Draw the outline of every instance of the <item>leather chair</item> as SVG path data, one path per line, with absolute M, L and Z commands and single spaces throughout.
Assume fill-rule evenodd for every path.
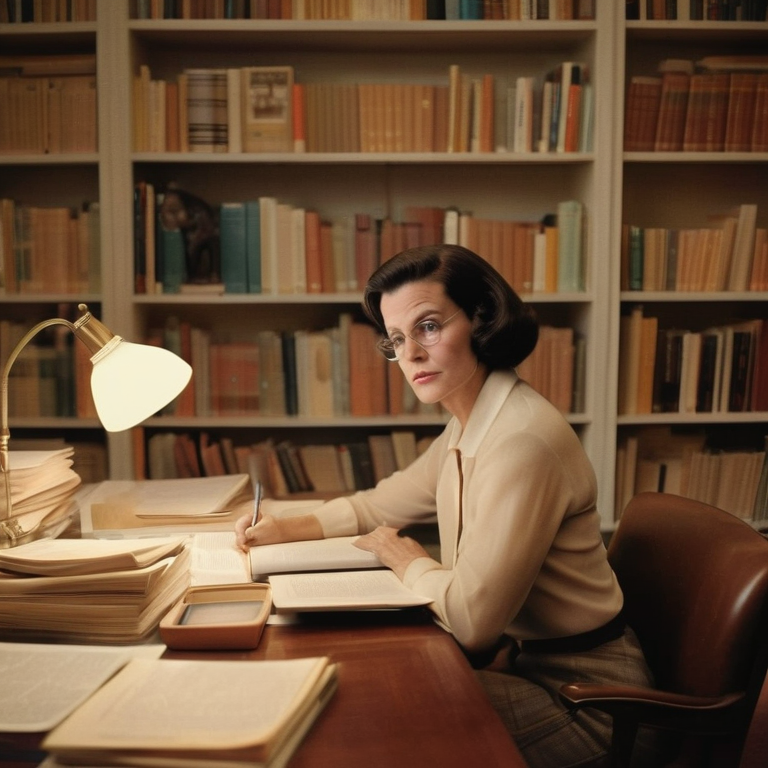
M 636 632 L 656 682 L 656 689 L 575 683 L 562 686 L 559 697 L 570 708 L 592 707 L 612 715 L 614 728 L 611 757 L 613 766 L 629 766 L 638 726 L 645 725 L 679 734 L 675 757 L 659 764 L 679 766 L 719 766 L 735 768 L 768 666 L 768 540 L 743 521 L 719 509 L 694 500 L 663 493 L 641 493 L 629 502 L 608 548 L 609 559 L 624 592 L 626 621 Z

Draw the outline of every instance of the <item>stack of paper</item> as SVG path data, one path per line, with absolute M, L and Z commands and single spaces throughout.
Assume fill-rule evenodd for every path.
M 251 508 L 253 494 L 249 476 L 245 474 L 188 478 L 127 481 L 105 481 L 97 485 L 80 507 L 82 536 L 104 537 L 151 535 L 168 535 L 173 533 L 218 530 L 233 530 L 236 519 Z
M 10 472 L 0 478 L 0 484 L 10 480 L 12 510 L 7 509 L 6 488 L 0 488 L 0 548 L 18 545 L 42 536 L 55 536 L 66 526 L 75 508 L 73 496 L 81 481 L 79 476 L 72 468 L 73 447 L 65 447 L 57 450 L 45 451 L 13 451 L 9 452 Z
M 53 764 L 187 767 L 192 766 L 283 766 L 336 689 L 336 667 L 325 657 L 266 661 L 133 659 L 46 738 L 41 747 L 53 755 Z
M 40 639 L 73 642 L 134 642 L 144 639 L 154 631 L 162 617 L 180 597 L 189 584 L 189 554 L 185 538 L 175 537 L 171 539 L 142 539 L 113 541 L 56 539 L 39 540 L 0 552 L 0 635 L 7 639 L 20 640 Z

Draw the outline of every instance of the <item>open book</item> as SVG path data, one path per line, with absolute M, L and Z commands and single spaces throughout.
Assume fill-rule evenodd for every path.
M 268 578 L 272 588 L 272 602 L 277 613 L 314 611 L 375 609 L 411 607 L 430 604 L 431 600 L 414 592 L 404 585 L 390 569 L 378 570 L 346 571 L 274 574 Z
M 189 766 L 283 766 L 336 689 L 336 667 L 325 657 L 285 660 L 251 661 L 134 659 L 46 737 L 41 747 L 63 762 L 86 765 Z
M 259 546 L 251 548 L 248 552 L 252 577 L 256 580 L 264 576 L 279 573 L 313 571 L 346 570 L 368 568 L 383 568 L 382 564 L 376 555 L 353 545 L 360 536 L 349 536 L 316 540 L 300 541 Z

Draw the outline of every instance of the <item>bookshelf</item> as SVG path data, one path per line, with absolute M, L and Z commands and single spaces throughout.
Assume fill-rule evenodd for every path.
M 109 209 L 108 158 L 110 150 L 108 122 L 102 118 L 98 121 L 92 115 L 72 133 L 64 133 L 65 126 L 54 136 L 55 121 L 47 123 L 53 143 L 46 152 L 40 145 L 33 149 L 16 146 L 13 151 L 0 153 L 0 198 L 16 201 L 16 211 L 36 209 L 44 216 L 70 213 L 71 226 L 76 216 L 83 225 L 77 235 L 82 250 L 84 241 L 90 238 L 85 266 L 86 280 L 57 289 L 47 278 L 48 270 L 55 271 L 65 257 L 60 247 L 67 239 L 66 232 L 34 223 L 34 231 L 39 238 L 46 230 L 55 233 L 38 255 L 33 277 L 37 281 L 20 292 L 0 291 L 0 319 L 3 324 L 3 358 L 9 353 L 14 335 L 8 324 L 28 330 L 35 323 L 52 317 L 76 315 L 76 304 L 81 301 L 109 322 L 114 307 L 106 298 L 112 287 L 111 263 L 106 256 L 111 237 L 109 217 L 100 217 L 99 209 Z M 79 2 L 75 21 L 48 18 L 42 23 L 0 23 L 0 45 L 4 58 L 32 56 L 42 59 L 95 59 L 95 70 L 99 72 L 106 55 L 99 27 L 94 18 L 93 9 Z M 58 441 L 62 438 L 78 447 L 75 465 L 85 481 L 102 477 L 107 473 L 107 439 L 96 418 L 73 410 L 66 416 L 56 417 L 32 415 L 11 418 L 13 444 L 24 447 L 28 440 Z M 20 356 L 11 374 L 23 374 L 24 367 L 38 351 L 32 344 Z M 96 76 L 96 100 L 100 108 L 107 110 L 109 94 L 104 82 Z M 44 140 L 44 134 L 23 123 L 15 134 L 33 133 Z M 20 388 L 10 387 L 10 414 L 20 403 L 13 403 Z M 87 219 L 82 213 L 88 206 L 90 210 L 90 230 L 83 234 Z M 55 264 L 45 262 L 50 248 L 56 252 Z M 62 384 L 58 381 L 51 396 L 61 396 Z M 4 269 L 3 283 L 16 279 Z M 5 114 L 6 121 L 17 119 L 18 115 Z M 6 233 L 9 224 L 8 213 L 4 208 Z M 94 108 L 91 100 L 84 113 Z
M 616 184 L 621 193 L 613 231 L 612 251 L 618 255 L 622 250 L 622 224 L 682 233 L 686 230 L 716 232 L 719 239 L 727 231 L 723 216 L 737 216 L 739 207 L 756 206 L 755 226 L 759 229 L 768 226 L 768 189 L 765 184 L 768 155 L 763 151 L 625 151 L 620 142 L 616 149 Z M 688 450 L 697 457 L 682 464 L 690 468 L 698 461 L 709 462 L 703 474 L 715 483 L 697 483 L 697 493 L 716 493 L 718 483 L 724 488 L 735 470 L 724 468 L 734 452 L 742 451 L 739 466 L 755 463 L 751 454 L 763 451 L 768 414 L 761 397 L 754 401 L 712 404 L 694 382 L 693 401 L 659 403 L 655 395 L 653 407 L 637 409 L 627 403 L 627 373 L 623 365 L 632 354 L 620 346 L 613 363 L 617 377 L 616 430 L 616 508 L 631 490 L 626 485 L 633 461 L 638 460 L 635 489 L 659 482 L 650 466 L 662 464 L 677 474 L 679 459 Z M 661 331 L 680 329 L 691 332 L 689 338 L 705 339 L 710 328 L 742 328 L 747 321 L 766 321 L 766 293 L 761 283 L 736 285 L 726 279 L 718 283 L 699 279 L 670 281 L 668 290 L 653 290 L 636 282 L 630 290 L 627 263 L 613 270 L 612 317 L 628 318 L 634 313 L 653 318 Z M 677 59 L 696 62 L 710 56 L 764 54 L 768 40 L 768 25 L 763 21 L 619 20 L 618 47 L 624 71 L 617 73 L 616 87 L 628 94 L 633 77 L 659 78 L 659 62 Z M 714 367 L 713 385 L 723 387 L 729 375 L 736 376 L 735 369 L 728 371 L 728 347 Z M 706 265 L 713 265 L 723 250 L 718 239 L 716 248 L 698 258 Z M 754 470 L 735 482 L 738 489 L 756 482 Z M 613 344 L 619 342 L 622 320 L 612 323 Z M 660 336 L 654 353 L 673 348 Z M 765 351 L 758 346 L 752 353 L 765 366 Z M 725 507 L 738 494 L 730 492 Z M 752 504 L 740 500 L 742 511 Z M 669 475 L 673 487 L 680 478 Z
M 593 383 L 602 379 L 604 358 L 597 353 L 607 338 L 602 303 L 596 299 L 609 290 L 608 275 L 595 265 L 607 259 L 609 221 L 606 189 L 610 171 L 610 126 L 604 123 L 594 128 L 593 150 L 581 152 L 351 152 L 259 153 L 133 152 L 131 145 L 131 115 L 126 102 L 119 116 L 121 152 L 116 153 L 115 233 L 117 284 L 132 284 L 132 198 L 134 184 L 141 180 L 160 188 L 170 180 L 214 206 L 270 195 L 290 205 L 317 210 L 323 218 L 336 221 L 360 212 L 401 221 L 408 206 L 456 207 L 488 220 L 539 221 L 563 200 L 578 199 L 588 211 L 589 239 L 585 290 L 531 294 L 544 324 L 574 327 L 588 340 L 584 407 L 568 416 L 597 464 L 606 438 L 604 415 Z M 130 91 L 132 79 L 145 65 L 153 78 L 173 82 L 185 68 L 291 65 L 298 83 L 447 83 L 451 64 L 474 77 L 489 72 L 500 82 L 519 75 L 539 78 L 565 60 L 587 62 L 590 73 L 608 72 L 611 47 L 612 11 L 608 6 L 598 21 L 481 21 L 448 23 L 435 21 L 307 21 L 147 20 L 120 18 L 121 33 L 112 43 L 120 91 Z M 245 320 L 249 334 L 266 329 L 295 330 L 324 328 L 337 324 L 340 312 L 359 316 L 360 291 L 301 295 L 229 294 L 214 297 L 158 294 L 123 295 L 116 301 L 124 323 L 138 337 L 163 324 L 169 315 L 210 330 L 220 338 L 235 338 Z M 147 439 L 164 431 L 205 432 L 241 443 L 270 438 L 307 443 L 346 441 L 408 428 L 422 436 L 435 435 L 445 421 L 443 414 L 376 415 L 370 416 L 295 417 L 270 415 L 163 417 L 149 421 L 144 430 Z M 611 91 L 603 90 L 598 112 L 610 112 Z
M 768 28 L 765 22 L 625 21 L 620 4 L 597 0 L 595 19 L 486 21 L 138 19 L 133 3 L 98 1 L 96 22 L 0 24 L 3 49 L 18 53 L 95 51 L 98 77 L 99 149 L 89 156 L 0 155 L 0 196 L 28 200 L 39 205 L 75 205 L 98 196 L 101 209 L 101 291 L 94 296 L 4 295 L 0 300 L 0 317 L 31 322 L 53 313 L 60 302 L 96 304 L 112 329 L 137 341 L 175 317 L 227 340 L 267 330 L 318 330 L 335 326 L 344 312 L 359 318 L 360 291 L 286 294 L 230 293 L 211 295 L 134 293 L 134 187 L 140 180 L 161 187 L 171 181 L 214 206 L 268 196 L 336 221 L 362 213 L 401 221 L 408 206 L 455 207 L 482 219 L 538 222 L 565 200 L 580 200 L 588 223 L 584 291 L 522 292 L 536 307 L 543 324 L 574 328 L 586 341 L 583 404 L 567 416 L 595 464 L 605 528 L 613 526 L 616 473 L 622 441 L 651 427 L 700 430 L 725 444 L 737 439 L 762 446 L 768 413 L 619 414 L 620 317 L 640 305 L 664 327 L 686 323 L 695 331 L 737 319 L 766 318 L 765 292 L 628 291 L 621 284 L 622 224 L 672 228 L 707 226 L 707 217 L 746 203 L 757 203 L 757 226 L 766 227 L 768 192 L 763 182 L 768 154 L 761 152 L 624 152 L 621 140 L 627 81 L 632 75 L 653 74 L 660 60 L 764 51 Z M 447 83 L 451 64 L 470 75 L 493 74 L 497 84 L 528 76 L 538 80 L 564 61 L 586 62 L 593 87 L 594 112 L 591 147 L 575 152 L 346 152 L 213 153 L 134 150 L 132 84 L 143 65 L 157 78 L 173 82 L 186 68 L 292 65 L 297 83 Z M 245 445 L 269 438 L 306 443 L 340 442 L 410 428 L 420 437 L 436 434 L 446 418 L 438 413 L 391 416 L 179 415 L 153 417 L 139 433 L 102 436 L 96 422 L 77 419 L 13 419 L 13 435 L 86 434 L 108 444 L 110 477 L 134 477 L 135 463 L 151 437 L 165 432 L 206 433 Z

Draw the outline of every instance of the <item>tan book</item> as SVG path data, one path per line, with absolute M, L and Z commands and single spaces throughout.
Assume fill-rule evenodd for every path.
M 244 67 L 242 73 L 242 103 L 243 111 L 242 144 L 244 152 L 293 152 L 293 123 L 292 112 L 294 72 L 291 66 L 266 66 L 264 67 Z

